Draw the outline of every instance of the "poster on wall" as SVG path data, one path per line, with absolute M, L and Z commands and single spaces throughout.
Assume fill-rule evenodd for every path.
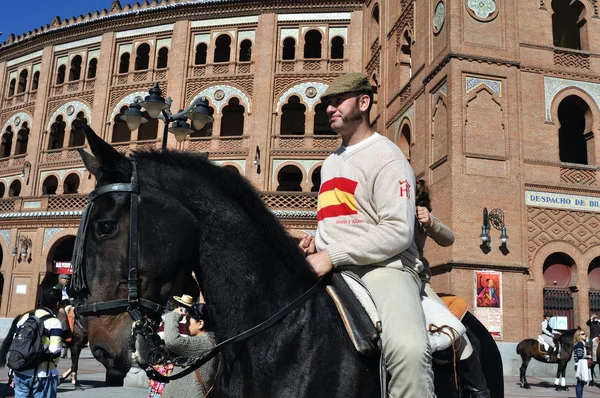
M 54 271 L 55 274 L 72 274 L 72 270 L 71 263 L 69 262 L 57 262 L 59 261 L 55 262 Z
M 475 286 L 474 293 L 475 297 L 474 300 L 475 306 L 474 311 L 476 316 L 479 320 L 488 330 L 495 340 L 502 340 L 503 319 L 502 318 L 502 298 L 503 294 L 502 285 L 502 273 L 491 271 L 474 271 L 474 282 Z

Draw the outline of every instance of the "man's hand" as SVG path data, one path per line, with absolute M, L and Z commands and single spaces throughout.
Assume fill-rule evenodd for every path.
M 423 226 L 423 227 L 427 228 L 431 225 L 431 221 L 428 209 L 424 207 L 420 206 L 416 206 L 416 214 L 419 221 Z
M 312 267 L 316 274 L 320 277 L 332 271 L 333 265 L 326 251 L 324 250 L 318 253 L 309 255 L 306 259 Z
M 303 234 L 300 241 L 299 246 L 305 255 L 306 256 L 311 255 L 316 253 L 315 241 L 314 240 L 313 236 L 310 234 Z

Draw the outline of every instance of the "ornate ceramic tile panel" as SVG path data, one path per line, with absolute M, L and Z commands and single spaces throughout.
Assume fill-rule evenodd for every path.
M 61 66 L 62 65 L 67 65 L 69 57 L 68 56 L 64 56 L 57 59 L 57 67 Z
M 200 43 L 206 43 L 208 46 L 210 43 L 210 34 L 208 33 L 204 34 L 198 34 L 194 36 L 194 44 L 195 46 Z
M 334 37 L 338 36 L 343 37 L 346 42 L 347 40 L 347 33 L 348 29 L 344 27 L 335 27 L 329 29 L 329 42 Z
M 216 85 L 207 88 L 202 91 L 195 96 L 190 103 L 194 102 L 196 99 L 202 96 L 209 98 L 212 105 L 215 106 L 215 112 L 220 113 L 221 108 L 227 104 L 232 95 L 236 95 L 240 98 L 241 104 L 243 104 L 247 110 L 248 114 L 252 113 L 249 101 L 245 93 L 238 89 L 231 86 L 225 85 Z M 215 97 L 215 93 L 218 91 L 222 91 L 222 93 L 219 93 L 219 97 L 218 101 Z
M 57 52 L 65 50 L 79 47 L 86 46 L 91 44 L 100 43 L 102 39 L 102 36 L 97 36 L 93 37 L 80 40 L 62 44 L 55 46 L 55 51 Z
M 131 54 L 133 49 L 133 45 L 131 44 L 124 44 L 119 46 L 119 57 L 124 53 L 129 53 Z
M 546 117 L 546 121 L 552 122 L 551 108 L 554 97 L 563 89 L 571 87 L 576 87 L 587 93 L 594 101 L 600 110 L 600 84 L 560 78 L 548 77 L 544 77 L 545 105 Z
M 28 127 L 31 128 L 32 124 L 32 119 L 27 113 L 23 112 L 18 112 L 11 117 L 5 124 L 2 129 L 2 133 L 6 130 L 8 126 L 11 126 L 13 133 L 17 132 L 25 121 L 28 123 Z
M 6 244 L 6 246 L 10 248 L 10 229 L 2 229 L 4 230 L 0 230 L 0 236 L 2 236 Z
M 43 249 L 45 249 L 45 248 L 47 244 L 56 234 L 62 230 L 64 229 L 62 228 L 45 228 L 44 233 Z
M 171 38 L 165 38 L 157 41 L 157 49 L 159 49 L 163 47 L 171 48 Z
M 251 31 L 239 31 L 238 34 L 238 42 L 240 42 L 244 40 L 245 39 L 250 39 L 253 43 L 255 40 L 255 31 L 253 30 Z
M 480 78 L 474 77 L 466 77 L 466 91 L 467 93 L 473 90 L 477 87 L 481 85 L 485 85 L 486 86 L 500 97 L 502 96 L 502 85 L 501 81 L 497 80 Z
M 7 62 L 7 67 L 12 67 L 10 66 L 16 65 L 20 63 L 25 62 L 38 57 L 41 57 L 43 53 L 43 49 L 38 51 L 34 52 L 14 59 Z
M 85 168 L 72 168 L 70 169 L 65 169 L 48 171 L 44 171 L 40 173 L 40 179 L 42 182 L 45 178 L 45 177 L 51 174 L 58 174 L 62 180 L 68 173 L 75 172 L 73 171 L 78 172 L 79 176 L 83 178 L 85 172 Z
M 281 107 L 287 100 L 290 95 L 297 95 L 302 98 L 305 103 L 307 104 L 312 111 L 313 106 L 320 100 L 320 96 L 325 92 L 328 87 L 328 85 L 318 82 L 304 82 L 306 83 L 301 83 L 294 86 L 281 95 L 279 99 L 277 104 L 276 109 L 279 113 Z
M 276 170 L 282 165 L 287 163 L 295 166 L 299 164 L 305 169 L 303 170 L 306 175 L 306 182 L 310 182 L 309 179 L 309 172 L 315 164 L 322 163 L 322 160 L 304 159 L 273 159 L 272 178 L 272 182 L 276 182 L 277 175 L 276 174 Z
M 124 105 L 128 105 L 133 102 L 138 96 L 142 101 L 148 94 L 148 92 L 135 92 L 125 97 L 114 107 L 109 120 L 113 121 L 116 115 Z
M 191 28 L 206 27 L 220 26 L 227 25 L 236 25 L 243 24 L 258 23 L 258 16 L 247 16 L 243 17 L 223 18 L 213 19 L 194 21 L 191 22 Z
M 83 111 L 88 121 L 88 125 L 91 121 L 92 113 L 87 105 L 79 101 L 72 101 L 64 104 L 58 109 L 52 115 L 48 124 L 47 130 L 50 131 L 52 123 L 53 123 L 58 115 L 63 115 L 66 122 L 70 122 L 74 120 L 79 112 Z
M 395 134 L 394 139 L 395 143 L 397 141 L 399 129 L 401 124 L 406 117 L 411 122 L 411 127 L 414 126 L 414 103 L 404 112 L 403 112 L 401 116 L 396 120 L 395 125 Z
M 297 43 L 299 36 L 299 29 L 295 28 L 284 28 L 286 29 L 281 29 L 280 34 L 280 38 L 282 43 L 284 39 L 288 37 L 293 37 L 296 41 Z
M 100 50 L 98 49 L 96 50 L 88 51 L 88 61 L 94 58 L 99 58 L 100 54 Z

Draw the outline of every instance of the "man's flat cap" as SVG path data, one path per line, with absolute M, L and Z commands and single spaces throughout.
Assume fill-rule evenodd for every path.
M 372 87 L 368 78 L 361 73 L 348 73 L 335 78 L 321 97 L 321 98 L 325 99 L 332 96 L 352 92 L 372 92 Z

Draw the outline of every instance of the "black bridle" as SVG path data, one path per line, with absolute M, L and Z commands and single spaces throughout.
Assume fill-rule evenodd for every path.
M 85 237 L 89 223 L 89 216 L 93 207 L 94 200 L 106 194 L 115 193 L 130 193 L 130 220 L 128 264 L 128 298 L 88 303 L 83 298 L 83 303 L 76 306 L 77 315 L 101 314 L 119 309 L 126 309 L 135 324 L 131 335 L 141 335 L 151 346 L 153 362 L 158 362 L 165 356 L 165 350 L 157 342 L 152 331 L 157 322 L 164 311 L 164 307 L 150 300 L 139 297 L 138 254 L 138 223 L 140 190 L 136 163 L 134 159 L 129 159 L 132 167 L 132 173 L 130 183 L 118 183 L 108 184 L 94 190 L 88 196 L 88 205 L 83 213 L 77 234 L 72 262 L 73 272 L 71 290 L 80 297 L 89 294 L 85 273 Z M 218 344 L 211 349 L 205 351 L 200 357 L 188 359 L 186 363 L 186 369 L 170 377 L 164 376 L 152 368 L 145 370 L 150 379 L 162 382 L 167 382 L 181 378 L 191 373 L 217 355 L 224 346 L 242 341 L 274 325 L 314 295 L 329 278 L 320 278 L 312 287 L 282 309 L 261 323 L 245 331 Z

